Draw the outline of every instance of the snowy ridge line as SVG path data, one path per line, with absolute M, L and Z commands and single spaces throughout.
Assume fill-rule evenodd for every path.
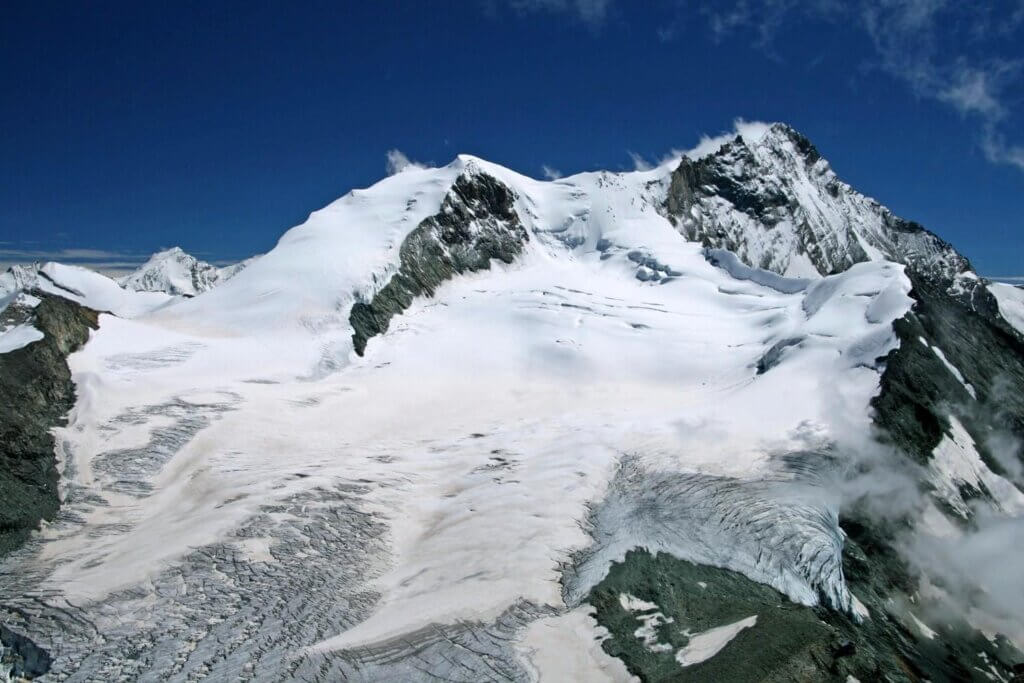
M 193 297 L 212 288 L 243 270 L 253 259 L 219 269 L 197 260 L 177 247 L 155 254 L 134 273 L 117 280 L 85 267 L 67 265 L 55 262 L 37 263 L 30 266 L 14 265 L 0 275 L 0 314 L 13 303 L 29 309 L 38 304 L 38 298 L 32 293 L 60 296 L 95 310 L 111 313 L 120 317 L 137 317 L 170 305 L 184 297 Z

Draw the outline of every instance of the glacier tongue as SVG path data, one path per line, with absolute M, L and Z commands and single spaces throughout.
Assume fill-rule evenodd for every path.
M 394 676 L 410 652 L 431 652 L 430 666 L 446 667 L 447 649 L 477 644 L 516 672 L 521 653 L 508 645 L 527 622 L 565 612 L 600 577 L 608 561 L 633 546 L 647 546 L 744 572 L 802 602 L 851 609 L 838 557 L 842 542 L 832 506 L 790 498 L 774 456 L 806 448 L 806 435 L 846 445 L 869 433 L 868 403 L 878 388 L 877 360 L 896 344 L 891 322 L 909 310 L 909 283 L 901 267 L 884 261 L 858 264 L 838 275 L 794 281 L 751 270 L 685 240 L 662 214 L 669 169 L 632 174 L 592 173 L 543 184 L 469 156 L 441 169 L 412 169 L 334 202 L 285 235 L 275 249 L 214 290 L 134 320 L 105 317 L 89 345 L 69 359 L 80 398 L 67 427 L 58 430 L 66 503 L 58 521 L 6 562 L 0 581 L 1 610 L 56 655 L 53 672 L 104 675 L 228 676 L 250 661 L 268 678 L 315 670 L 353 677 L 361 670 Z M 419 225 L 440 211 L 455 180 L 466 173 L 491 176 L 514 192 L 514 211 L 531 237 L 511 261 L 446 279 L 428 296 L 418 296 L 356 355 L 348 319 L 354 303 L 371 299 L 402 268 L 401 246 Z
M 579 603 L 605 575 L 611 561 L 621 562 L 628 551 L 638 547 L 654 552 L 665 552 L 691 562 L 729 569 L 773 587 L 796 602 L 811 606 L 821 602 L 852 615 L 852 598 L 844 582 L 842 568 L 842 535 L 838 523 L 838 509 L 825 495 L 814 496 L 793 482 L 771 477 L 749 480 L 692 473 L 645 470 L 640 457 L 624 459 L 606 497 L 597 505 L 588 522 L 596 543 L 580 554 L 566 583 L 566 602 L 571 606 Z

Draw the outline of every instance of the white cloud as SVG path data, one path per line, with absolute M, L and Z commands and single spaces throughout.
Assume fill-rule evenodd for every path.
M 1012 144 L 1008 143 L 1003 135 L 990 126 L 983 132 L 982 148 L 987 159 L 992 163 L 1013 165 L 1024 172 L 1024 145 Z
M 854 4 L 829 0 L 736 0 L 704 4 L 702 11 L 717 42 L 742 31 L 755 33 L 754 44 L 770 55 L 777 32 L 791 18 L 842 23 L 862 32 L 869 39 L 875 59 L 865 66 L 885 73 L 908 86 L 915 96 L 943 103 L 976 122 L 979 145 L 987 160 L 1024 169 L 1024 147 L 1006 142 L 1011 105 L 1021 100 L 1006 94 L 1012 85 L 1019 84 L 1024 61 L 1014 52 L 1000 55 L 1008 35 L 1024 24 L 1024 3 L 1019 3 L 1016 10 L 999 14 L 987 3 L 958 3 L 951 0 L 863 0 Z
M 732 130 L 722 132 L 714 136 L 702 135 L 696 146 L 690 149 L 673 148 L 652 163 L 638 153 L 630 151 L 629 154 L 636 171 L 647 171 L 654 168 L 668 165 L 677 166 L 684 156 L 696 160 L 715 153 L 725 144 L 734 140 L 737 135 L 742 136 L 745 141 L 752 142 L 758 142 L 773 124 L 760 121 L 748 121 L 742 118 L 735 118 Z
M 711 137 L 703 135 L 695 147 L 681 153 L 673 151 L 672 155 L 679 156 L 684 155 L 695 160 L 716 152 L 725 144 L 732 141 L 738 135 L 742 136 L 747 142 L 757 142 L 763 137 L 772 124 L 759 121 L 747 121 L 742 118 L 736 118 L 733 122 L 733 130 Z
M 15 248 L 0 248 L 0 260 L 7 262 L 17 262 L 21 263 L 39 261 L 86 262 L 114 261 L 121 262 L 142 262 L 148 258 L 148 254 L 110 250 L 83 248 L 51 248 L 27 246 Z
M 50 248 L 30 244 L 19 247 L 7 246 L 12 243 L 6 243 L 0 250 L 0 273 L 13 265 L 55 261 L 66 264 L 82 266 L 108 274 L 126 274 L 133 271 L 148 259 L 149 254 L 89 248 Z
M 547 165 L 542 165 L 542 172 L 544 177 L 549 180 L 556 180 L 562 178 L 562 173 L 558 170 L 551 167 Z
M 655 166 L 678 165 L 684 156 L 696 160 L 717 152 L 723 145 L 732 141 L 739 135 L 749 142 L 758 142 L 773 124 L 759 121 L 748 121 L 742 118 L 736 118 L 733 122 L 733 129 L 713 136 L 702 135 L 694 148 L 686 149 L 673 148 L 659 158 L 655 165 L 636 153 L 630 152 L 630 156 L 636 170 L 641 171 L 649 170 Z
M 938 98 L 951 104 L 963 114 L 976 113 L 989 117 L 1001 117 L 1004 112 L 1003 106 L 996 97 L 991 75 L 987 72 L 980 69 L 964 67 L 954 76 L 954 80 L 946 89 L 939 92 Z
M 634 169 L 637 171 L 647 171 L 655 167 L 639 154 L 631 151 L 628 151 L 629 155 L 634 165 Z
M 423 164 L 410 160 L 404 153 L 397 149 L 392 149 L 387 151 L 386 156 L 386 168 L 388 175 L 393 175 L 408 169 L 421 169 L 426 167 Z

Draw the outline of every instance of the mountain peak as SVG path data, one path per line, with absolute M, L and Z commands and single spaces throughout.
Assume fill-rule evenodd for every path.
M 126 289 L 133 291 L 163 292 L 169 294 L 190 297 L 203 293 L 240 271 L 236 264 L 223 269 L 196 258 L 177 246 L 154 253 L 147 262 L 134 272 L 120 280 L 119 284 Z
M 951 288 L 974 289 L 959 280 L 971 265 L 947 243 L 915 223 L 901 219 L 874 200 L 864 196 L 839 179 L 811 141 L 786 123 L 776 123 L 739 134 L 713 151 L 695 159 L 684 157 L 672 174 L 665 207 L 668 217 L 685 236 L 708 246 L 733 251 L 748 265 L 795 277 L 819 276 L 841 272 L 853 264 L 869 260 L 886 259 L 909 265 L 922 272 L 939 277 Z

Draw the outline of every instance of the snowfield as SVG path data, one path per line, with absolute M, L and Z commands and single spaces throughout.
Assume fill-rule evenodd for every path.
M 62 514 L 31 544 L 5 561 L 0 588 L 5 603 L 41 616 L 28 626 L 35 641 L 55 653 L 54 672 L 83 671 L 97 677 L 133 674 L 123 652 L 141 648 L 138 665 L 172 679 L 199 672 L 215 677 L 245 671 L 260 678 L 322 670 L 360 680 L 407 674 L 408 659 L 472 634 L 484 652 L 504 652 L 525 671 L 559 677 L 558 659 L 544 642 L 563 642 L 578 678 L 628 681 L 622 665 L 602 654 L 584 598 L 613 562 L 637 545 L 741 572 L 803 603 L 856 611 L 842 576 L 837 509 L 828 501 L 780 501 L 766 483 L 786 480 L 776 456 L 832 443 L 856 448 L 870 431 L 869 401 L 879 389 L 879 359 L 897 344 L 891 324 L 910 310 L 910 283 L 900 265 L 877 259 L 825 278 L 801 268 L 799 280 L 749 268 L 724 253 L 687 241 L 660 212 L 670 167 L 628 174 L 591 173 L 543 183 L 465 155 L 441 169 L 410 169 L 332 203 L 283 236 L 276 248 L 216 288 L 189 299 L 87 288 L 95 283 L 57 273 L 108 311 L 87 346 L 69 359 L 79 396 L 68 426 L 57 430 L 65 499 Z M 370 299 L 398 268 L 400 244 L 419 223 L 437 212 L 456 177 L 488 174 L 511 188 L 530 239 L 517 261 L 455 277 L 393 319 L 387 332 L 370 340 L 364 357 L 354 354 L 348 314 L 354 302 Z M 684 667 L 710 657 L 757 617 L 699 635 L 679 660 Z M 647 498 L 650 482 L 663 482 L 667 498 Z M 73 604 L 80 620 L 62 613 Z

